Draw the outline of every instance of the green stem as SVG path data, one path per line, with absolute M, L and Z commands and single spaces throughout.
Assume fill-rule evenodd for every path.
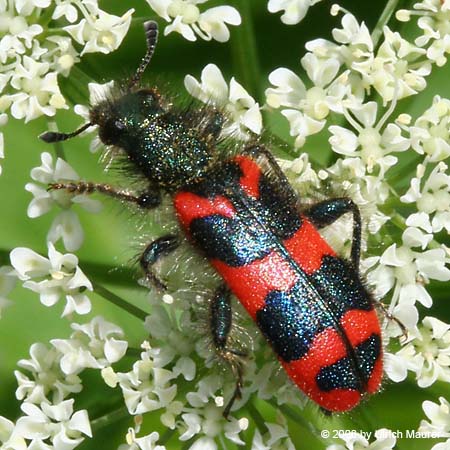
M 143 352 L 142 348 L 134 348 L 128 347 L 126 351 L 126 355 L 132 357 L 140 357 L 141 353 Z
M 44 9 L 38 10 L 39 12 L 38 14 L 34 13 L 35 19 L 35 23 L 39 23 L 44 29 L 48 28 L 49 23 L 52 21 L 52 16 L 54 12 L 54 8 L 50 7 Z M 41 38 L 40 34 L 38 38 Z
M 107 300 L 143 321 L 144 321 L 148 314 L 144 311 L 137 307 L 131 304 L 112 292 L 97 283 L 93 282 L 94 292 L 98 294 Z
M 107 283 L 109 285 L 113 284 L 118 286 L 141 289 L 143 291 L 147 289 L 139 285 L 136 281 L 136 274 L 134 270 L 129 268 L 123 267 L 119 270 L 117 266 L 84 260 L 80 260 L 79 264 L 90 276 L 92 278 L 98 281 Z M 114 276 L 110 275 L 114 272 Z
M 383 28 L 389 21 L 392 15 L 396 9 L 398 4 L 400 0 L 389 0 L 384 9 L 371 35 L 372 40 L 374 44 L 374 48 L 376 48 L 381 37 L 383 33 Z
M 9 266 L 10 264 L 10 254 L 11 250 L 0 249 L 0 266 L 8 264 Z
M 255 407 L 252 401 L 249 401 L 245 406 L 245 407 L 259 431 L 261 435 L 264 435 L 268 430 L 263 417 L 260 413 Z
M 313 424 L 309 422 L 290 407 L 286 405 L 279 405 L 273 400 L 269 400 L 268 403 L 272 405 L 275 409 L 280 410 L 283 414 L 294 422 L 310 432 L 313 436 L 323 444 L 323 440 L 320 436 L 320 433 Z
M 391 174 L 389 172 L 389 183 L 392 187 L 405 179 L 405 174 L 409 174 L 414 171 L 415 172 L 418 165 L 423 162 L 423 155 L 417 155 L 410 161 L 405 165 L 401 167 L 395 167 Z
M 240 26 L 232 28 L 230 42 L 232 52 L 232 56 L 235 67 L 237 66 L 238 80 L 253 97 L 261 104 L 262 94 L 260 91 L 259 77 L 261 72 L 251 11 L 251 1 L 234 0 L 234 4 L 241 14 L 242 22 Z
M 169 429 L 162 435 L 158 442 L 159 445 L 165 445 L 171 438 L 175 433 L 176 429 Z
M 196 439 L 197 438 L 193 437 L 192 438 L 184 442 L 185 443 L 181 446 L 181 450 L 188 450 L 192 445 L 195 441 Z
M 122 406 L 116 410 L 99 417 L 91 421 L 91 427 L 93 432 L 97 431 L 114 423 L 120 420 L 124 419 L 128 417 L 131 418 L 126 406 Z
M 152 16 L 150 15 L 148 16 L 142 17 L 132 16 L 131 21 L 131 26 L 135 26 L 140 25 L 149 20 L 158 16 L 156 15 Z
M 72 67 L 71 72 L 69 77 L 65 78 L 61 78 L 61 87 L 65 98 L 69 100 L 70 103 L 74 105 L 78 103 L 83 104 L 89 104 L 88 93 L 88 84 L 94 81 L 93 77 L 89 75 L 84 71 L 80 69 L 80 65 L 79 64 Z
M 391 216 L 391 222 L 398 228 L 403 232 L 406 228 L 405 218 L 400 214 L 398 212 L 394 212 Z

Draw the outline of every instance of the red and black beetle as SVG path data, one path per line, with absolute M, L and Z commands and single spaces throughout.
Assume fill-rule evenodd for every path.
M 242 386 L 242 371 L 239 352 L 227 346 L 231 324 L 231 293 L 239 299 L 269 342 L 289 376 L 313 400 L 327 411 L 346 411 L 356 406 L 364 395 L 378 390 L 382 379 L 382 342 L 379 322 L 370 293 L 365 288 L 359 275 L 361 221 L 358 207 L 348 197 L 323 201 L 302 211 L 297 196 L 269 151 L 258 142 L 230 152 L 229 141 L 220 138 L 225 115 L 211 106 L 182 109 L 168 100 L 155 88 L 141 88 L 137 86 L 153 54 L 157 39 L 157 23 L 146 22 L 147 52 L 134 76 L 120 95 L 100 102 L 91 109 L 89 123 L 70 134 L 47 132 L 40 137 L 47 142 L 57 142 L 76 135 L 90 126 L 97 125 L 102 143 L 119 148 L 134 168 L 148 183 L 149 188 L 138 196 L 103 185 L 91 183 L 55 184 L 50 188 L 76 190 L 80 192 L 98 191 L 147 208 L 159 206 L 162 191 L 171 195 L 179 221 L 191 241 L 207 258 L 223 279 L 210 304 L 210 327 L 217 353 L 230 363 L 237 377 L 235 393 L 223 413 L 227 415 Z M 332 223 L 347 211 L 353 214 L 353 236 L 350 262 L 338 256 L 316 230 Z M 179 245 L 177 236 L 167 234 L 149 244 L 139 260 L 149 279 L 160 289 L 165 286 L 152 271 L 152 264 Z

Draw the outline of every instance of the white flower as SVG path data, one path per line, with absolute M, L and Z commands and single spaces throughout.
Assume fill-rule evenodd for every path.
M 430 401 L 424 401 L 422 405 L 423 410 L 430 421 L 422 420 L 418 431 L 426 434 L 429 433 L 431 438 L 442 437 L 450 438 L 450 434 L 450 403 L 443 397 L 439 397 L 439 405 Z M 444 442 L 433 447 L 433 449 L 445 449 Z M 449 445 L 450 439 L 445 442 Z
M 373 43 L 370 32 L 364 22 L 360 24 L 355 17 L 349 13 L 345 13 L 343 16 L 341 21 L 342 25 L 342 29 L 333 29 L 333 36 L 337 43 L 350 46 L 347 48 L 341 48 L 342 53 L 347 64 L 353 59 L 356 61 L 360 61 L 362 56 L 368 56 L 373 50 Z
M 26 439 L 32 440 L 36 446 L 38 442 L 45 445 L 43 441 L 49 439 L 55 448 L 62 450 L 71 450 L 78 446 L 84 439 L 83 434 L 87 436 L 92 437 L 91 429 L 87 411 L 83 410 L 73 412 L 74 399 L 70 399 L 55 405 L 51 405 L 44 402 L 40 405 L 40 408 L 36 405 L 26 402 L 22 404 L 21 409 L 26 415 L 19 418 L 16 425 L 18 432 Z
M 24 56 L 21 63 L 18 64 L 11 78 L 10 85 L 18 92 L 6 96 L 6 98 L 11 104 L 11 113 L 14 118 L 19 119 L 23 119 L 27 122 L 38 117 L 43 114 L 49 116 L 53 116 L 57 109 L 68 108 L 57 83 L 57 76 L 56 72 L 49 72 L 49 64 L 36 61 L 28 56 Z
M 171 372 L 163 367 L 164 361 L 159 358 L 159 349 L 153 349 L 149 348 L 141 354 L 141 358 L 133 364 L 132 371 L 125 373 L 117 373 L 118 380 L 124 396 L 125 403 L 130 414 L 134 415 L 156 410 L 162 408 L 166 408 L 175 398 L 177 391 L 177 384 L 170 385 L 170 381 L 176 376 Z
M 73 65 L 80 61 L 78 54 L 72 44 L 72 40 L 70 38 L 56 35 L 56 36 L 47 36 L 47 46 L 42 55 L 42 60 L 49 63 L 51 68 L 55 68 L 56 72 L 68 77 Z
M 187 393 L 186 398 L 191 406 L 195 408 L 199 408 L 207 404 L 212 398 L 216 403 L 216 397 L 215 393 L 222 388 L 223 384 L 223 380 L 219 376 L 215 375 L 208 375 L 200 380 L 198 383 L 198 389 L 199 390 Z
M 70 209 L 73 204 L 77 204 L 89 212 L 98 212 L 101 208 L 101 203 L 97 200 L 93 200 L 86 195 L 69 192 L 65 189 L 57 190 L 47 190 L 48 184 L 55 183 L 75 182 L 79 180 L 79 176 L 72 168 L 69 164 L 60 158 L 57 158 L 56 162 L 53 166 L 53 157 L 45 151 L 41 156 L 42 165 L 31 170 L 31 175 L 32 179 L 44 185 L 43 187 L 33 183 L 26 184 L 25 189 L 33 194 L 34 197 L 28 206 L 27 215 L 32 218 L 38 217 L 48 212 L 55 204 L 63 210 L 54 218 L 47 236 L 47 241 L 55 244 L 61 237 L 65 247 L 70 251 L 75 251 L 81 246 L 84 236 L 77 214 Z
M 78 258 L 72 254 L 62 254 L 56 251 L 52 243 L 48 243 L 48 249 L 49 259 L 43 257 L 30 249 L 18 247 L 12 250 L 10 255 L 11 263 L 17 272 L 20 279 L 24 281 L 24 287 L 40 294 L 40 302 L 46 306 L 52 306 L 57 303 L 63 294 L 66 299 L 66 305 L 61 316 L 66 316 L 74 312 L 78 314 L 86 314 L 90 312 L 91 308 L 91 304 L 89 298 L 83 293 L 87 289 L 93 291 L 91 283 L 78 266 Z
M 239 445 L 244 444 L 239 434 L 248 427 L 249 421 L 245 418 L 237 419 L 233 417 L 223 418 L 223 396 L 217 395 L 217 391 L 221 391 L 224 383 L 223 379 L 216 375 L 209 375 L 198 381 L 198 391 L 187 392 L 186 399 L 193 408 L 185 408 L 186 413 L 182 414 L 183 423 L 181 424 L 180 437 L 182 441 L 190 439 L 196 434 L 197 438 L 193 447 L 197 449 L 208 448 L 217 448 L 217 444 L 215 440 L 222 432 L 227 439 Z
M 202 71 L 200 84 L 192 75 L 187 75 L 184 80 L 186 90 L 194 97 L 205 103 L 214 105 L 226 112 L 226 121 L 225 126 L 222 132 L 224 136 L 232 135 L 237 138 L 244 139 L 248 139 L 249 135 L 248 130 L 256 134 L 260 134 L 262 127 L 262 118 L 259 106 L 255 101 L 248 93 L 233 77 L 228 86 L 219 68 L 213 64 L 208 64 Z
M 276 448 L 282 448 L 288 450 L 296 450 L 291 440 L 288 435 L 287 426 L 282 426 L 278 424 L 272 423 L 265 423 L 268 430 L 267 435 L 263 437 L 260 433 L 258 429 L 255 430 L 255 434 L 252 443 L 251 450 L 270 450 Z
M 135 434 L 135 430 L 131 428 L 127 432 L 126 438 L 127 444 L 120 445 L 118 450 L 166 450 L 166 447 L 161 445 L 155 445 L 159 438 L 159 434 L 157 432 L 153 432 L 148 435 L 138 438 Z
M 365 64 L 373 60 L 373 50 L 374 46 L 370 32 L 364 23 L 359 23 L 353 15 L 349 13 L 345 13 L 341 20 L 342 28 L 336 28 L 331 31 L 335 42 L 324 40 L 326 39 L 316 39 L 306 43 L 305 48 L 322 60 L 336 59 L 348 69 L 357 70 L 358 64 Z
M 78 4 L 85 17 L 77 24 L 65 26 L 64 29 L 72 36 L 75 41 L 84 46 L 84 50 L 80 54 L 98 52 L 107 54 L 119 47 L 129 28 L 134 10 L 130 9 L 120 17 L 106 13 L 97 7 L 93 8 L 89 8 L 89 4 L 81 8 L 81 3 Z
M 28 49 L 31 49 L 35 38 L 43 32 L 43 28 L 40 24 L 33 23 L 29 25 L 24 15 L 15 16 L 15 12 L 7 11 L 2 12 L 0 7 L 0 17 L 2 20 L 3 25 L 2 30 L 2 38 L 0 42 L 0 62 L 4 64 L 13 60 L 17 59 L 17 55 L 21 55 L 26 53 Z
M 335 164 L 330 167 L 325 171 L 321 171 L 321 178 L 330 184 L 336 192 L 345 191 L 345 195 L 351 197 L 355 203 L 359 206 L 363 221 L 363 225 L 367 226 L 367 231 L 372 234 L 378 233 L 380 229 L 390 218 L 379 209 L 377 205 L 383 205 L 389 197 L 390 189 L 386 179 L 373 175 L 367 175 L 367 168 L 362 159 L 348 157 L 344 159 L 338 159 Z M 342 234 L 337 233 L 340 242 L 342 245 Z M 348 228 L 344 233 L 349 234 L 350 230 Z
M 27 16 L 32 14 L 36 8 L 47 8 L 50 4 L 50 0 L 19 0 L 15 2 L 15 6 L 17 10 L 18 13 L 22 15 Z
M 73 23 L 77 20 L 78 16 L 78 11 L 76 7 L 70 2 L 63 2 L 61 3 L 56 5 L 55 9 L 52 16 L 52 19 L 58 19 L 62 17 L 64 17 L 69 23 Z
M 166 427 L 173 430 L 176 426 L 178 417 L 181 413 L 183 409 L 183 403 L 179 401 L 173 401 L 165 408 L 165 412 L 160 416 L 161 423 Z
M 425 317 L 422 322 L 422 326 L 419 331 L 414 332 L 414 337 L 399 351 L 394 355 L 390 355 L 386 370 L 390 378 L 397 382 L 403 380 L 406 376 L 407 369 L 415 372 L 418 386 L 424 388 L 430 386 L 438 380 L 450 382 L 450 325 L 447 324 L 433 317 Z
M 397 11 L 397 19 L 403 21 L 409 21 L 412 16 L 421 16 L 418 21 L 418 26 L 424 33 L 415 39 L 415 44 L 421 47 L 428 47 L 426 53 L 428 59 L 434 62 L 439 66 L 445 65 L 447 59 L 446 54 L 450 53 L 450 29 L 448 21 L 449 17 L 449 10 L 447 1 L 443 0 L 426 0 L 412 4 L 415 11 L 403 10 Z
M 209 40 L 213 39 L 219 42 L 225 42 L 229 40 L 230 34 L 226 24 L 228 24 L 236 26 L 241 24 L 241 18 L 238 11 L 234 8 L 230 6 L 220 6 L 211 8 L 199 15 L 198 22 L 199 29 L 197 29 L 194 24 L 193 27 L 198 35 L 204 39 Z
M 379 265 L 374 271 L 369 274 L 369 281 L 380 280 L 380 286 L 384 286 L 383 290 L 378 292 L 382 298 L 395 284 L 396 300 L 410 304 L 414 304 L 415 301 L 419 301 L 426 307 L 430 307 L 432 303 L 432 299 L 425 289 L 424 284 L 429 283 L 430 279 L 442 281 L 446 281 L 450 280 L 450 270 L 445 267 L 446 263 L 446 251 L 442 248 L 437 248 L 421 252 L 416 252 L 410 247 L 409 243 L 418 246 L 416 241 L 411 242 L 407 232 L 404 232 L 403 237 L 404 245 L 400 246 L 393 244 L 385 250 L 379 260 Z M 374 285 L 379 285 L 375 281 Z
M 76 374 L 87 368 L 103 369 L 118 361 L 125 355 L 128 345 L 126 341 L 122 339 L 124 333 L 118 326 L 106 321 L 101 317 L 96 317 L 87 324 L 83 325 L 74 323 L 71 326 L 75 331 L 69 339 L 55 339 L 51 340 L 51 344 L 63 355 L 60 361 L 61 370 L 67 375 Z
M 315 171 L 312 167 L 312 165 L 309 160 L 309 156 L 307 153 L 303 153 L 293 160 L 283 160 L 279 159 L 278 162 L 283 171 L 288 175 L 298 191 L 301 192 L 301 186 L 312 186 L 319 189 L 321 181 L 320 175 L 323 175 Z
M 267 89 L 265 93 L 267 104 L 273 108 L 288 107 L 280 111 L 290 123 L 290 135 L 296 137 L 295 146 L 299 147 L 303 146 L 306 137 L 321 131 L 325 125 L 327 117 L 331 110 L 340 111 L 342 98 L 348 93 L 347 74 L 336 78 L 340 65 L 338 60 L 331 58 L 326 60 L 322 60 L 312 53 L 308 53 L 302 60 L 302 64 L 314 85 L 308 90 L 302 80 L 291 70 L 284 68 L 278 68 L 269 75 L 269 81 L 276 87 Z
M 423 58 L 425 51 L 411 44 L 407 41 L 397 32 L 392 32 L 388 27 L 384 27 L 384 40 L 378 50 L 374 58 L 365 62 L 354 65 L 355 70 L 359 71 L 366 83 L 374 87 L 383 99 L 385 103 L 397 98 L 400 99 L 417 93 L 423 90 L 426 86 L 425 77 L 429 75 L 431 71 L 431 65 L 427 60 Z
M 444 228 L 450 233 L 450 177 L 447 173 L 448 166 L 443 162 L 439 162 L 432 171 L 424 182 L 425 166 L 420 164 L 417 166 L 416 177 L 411 179 L 409 190 L 399 199 L 405 203 L 415 203 L 421 216 L 410 216 L 410 220 L 414 220 L 414 223 L 430 233 L 435 233 L 440 231 Z
M 376 124 L 377 116 L 377 105 L 374 101 L 356 106 L 349 107 L 346 116 L 358 134 L 339 126 L 330 126 L 329 129 L 332 134 L 329 140 L 334 152 L 353 157 L 360 157 L 367 169 L 368 174 L 374 172 L 374 167 L 379 166 L 379 178 L 383 178 L 386 171 L 397 162 L 397 158 L 389 154 L 392 152 L 403 152 L 409 148 L 409 140 L 401 135 L 401 129 L 397 125 L 390 123 L 381 131 L 384 126 L 385 117 Z
M 168 344 L 165 357 L 172 361 L 176 354 L 186 357 L 193 352 L 195 344 L 195 339 L 199 334 L 195 332 L 194 325 L 190 323 L 190 318 L 188 312 L 183 313 L 180 318 L 176 318 L 171 314 L 169 314 L 166 308 L 161 305 L 154 305 L 152 308 L 152 314 L 148 315 L 145 321 L 145 328 L 150 334 L 154 338 L 158 339 L 166 344 Z M 191 364 L 185 363 L 184 365 L 188 364 L 190 368 L 185 368 L 179 371 L 189 377 L 190 374 L 193 379 L 193 372 Z
M 231 417 L 227 421 L 222 414 L 222 409 L 213 404 L 207 404 L 196 408 L 193 412 L 185 413 L 181 415 L 183 421 L 180 425 L 181 429 L 185 431 L 181 434 L 179 440 L 184 441 L 190 439 L 195 436 L 199 436 L 190 448 L 198 450 L 207 449 L 212 449 L 216 450 L 218 447 L 215 438 L 220 436 L 222 432 L 227 439 L 239 445 L 245 445 L 239 434 L 248 428 L 249 422 L 247 418 L 238 419 Z
M 24 438 L 18 433 L 14 423 L 6 418 L 0 415 L 0 440 L 1 448 L 7 450 L 27 450 L 27 445 Z
M 281 17 L 282 22 L 288 25 L 293 25 L 298 23 L 303 20 L 310 6 L 312 6 L 321 0 L 269 0 L 268 4 L 268 8 L 269 12 L 274 13 L 281 11 L 285 11 Z
M 443 160 L 450 156 L 449 132 L 450 124 L 450 100 L 439 96 L 435 96 L 431 107 L 423 113 L 409 129 L 411 140 L 411 146 L 417 153 L 427 155 L 429 162 L 435 162 Z
M 228 41 L 230 34 L 226 24 L 235 25 L 240 25 L 241 19 L 238 11 L 234 8 L 230 6 L 221 6 L 213 7 L 201 13 L 197 5 L 205 2 L 207 0 L 146 0 L 150 7 L 160 16 L 164 18 L 167 22 L 172 22 L 164 30 L 164 36 L 174 31 L 180 33 L 187 40 L 192 41 L 196 40 L 196 34 L 205 40 L 209 40 L 213 39 L 222 42 Z
M 58 74 L 68 76 L 72 68 L 79 60 L 79 54 L 73 44 L 74 40 L 83 46 L 81 53 L 96 52 L 108 53 L 119 46 L 128 30 L 131 20 L 132 9 L 120 17 L 107 13 L 99 8 L 97 0 L 81 0 L 51 2 L 50 0 L 22 0 L 15 2 L 0 2 L 0 64 L 0 114 L 5 112 L 9 108 L 13 117 L 29 121 L 42 115 L 53 116 L 58 108 L 68 109 L 66 101 L 60 91 L 57 78 Z
M 287 25 L 294 25 L 302 21 L 308 11 L 310 7 L 321 1 L 319 0 L 269 0 L 269 3 L 267 4 L 267 8 L 271 13 L 275 13 L 281 11 L 285 11 L 281 17 L 281 21 Z
M 20 400 L 25 400 L 30 403 L 39 404 L 43 402 L 49 402 L 56 404 L 64 400 L 68 395 L 82 391 L 81 381 L 78 376 L 71 374 L 68 375 L 63 373 L 60 368 L 60 360 L 63 355 L 53 348 L 48 348 L 44 345 L 39 343 L 34 343 L 30 348 L 30 355 L 31 359 L 27 360 L 23 359 L 18 362 L 18 366 L 28 372 L 29 376 L 19 371 L 15 371 L 15 375 L 18 383 L 18 387 L 16 391 L 16 397 Z

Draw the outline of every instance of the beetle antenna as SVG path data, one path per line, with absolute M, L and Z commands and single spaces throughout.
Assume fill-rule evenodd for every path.
M 73 132 L 69 133 L 64 133 L 48 131 L 40 135 L 39 138 L 47 143 L 53 143 L 57 142 L 64 141 L 78 135 L 94 124 L 88 122 Z
M 144 28 L 146 37 L 147 47 L 147 51 L 134 75 L 133 75 L 129 81 L 128 88 L 130 89 L 137 84 L 140 80 L 145 70 L 149 64 L 151 60 L 154 53 L 157 42 L 158 36 L 158 26 L 157 22 L 153 21 L 148 21 L 144 23 Z

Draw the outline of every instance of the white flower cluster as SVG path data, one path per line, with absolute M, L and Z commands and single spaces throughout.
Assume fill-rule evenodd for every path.
M 219 68 L 213 64 L 208 64 L 201 72 L 201 84 L 191 75 L 186 75 L 184 82 L 185 87 L 189 94 L 207 104 L 213 105 L 222 110 L 226 113 L 227 120 L 222 132 L 223 136 L 231 136 L 237 139 L 245 140 L 249 139 L 252 133 L 257 135 L 261 133 L 262 127 L 262 118 L 259 105 L 237 81 L 233 77 L 228 85 Z
M 448 439 L 444 442 L 440 442 L 433 446 L 430 450 L 445 450 L 449 448 L 450 442 L 450 404 L 445 398 L 441 397 L 439 399 L 439 405 L 430 401 L 424 401 L 422 407 L 426 415 L 430 421 L 422 420 L 419 428 L 419 432 L 434 439 L 439 438 L 439 439 L 446 438 Z
M 77 204 L 87 211 L 95 213 L 101 210 L 101 203 L 97 200 L 90 198 L 86 195 L 80 195 L 75 192 L 71 193 L 66 190 L 49 190 L 48 186 L 53 183 L 63 183 L 79 181 L 79 176 L 67 162 L 60 158 L 57 158 L 56 163 L 53 163 L 53 157 L 45 151 L 41 156 L 42 165 L 31 170 L 31 178 L 41 184 L 28 183 L 25 187 L 34 197 L 29 205 L 27 213 L 30 218 L 40 217 L 48 212 L 56 205 L 61 210 L 54 219 L 47 236 L 47 242 L 55 243 L 61 238 L 66 249 L 70 251 L 75 251 L 79 249 L 84 239 L 84 234 L 80 223 L 78 217 L 75 212 L 70 209 L 73 204 Z
M 295 450 L 295 447 L 288 435 L 286 424 L 284 422 L 282 425 L 274 423 L 265 423 L 268 431 L 263 437 L 259 431 L 260 430 L 256 430 L 252 443 L 251 450 L 267 450 L 276 449 Z
M 20 2 L 10 1 L 0 1 L 0 21 L 2 25 L 0 32 L 0 127 L 6 123 L 8 110 L 14 118 L 27 122 L 42 115 L 53 116 L 57 109 L 68 108 L 58 84 L 57 75 L 68 76 L 73 65 L 78 62 L 81 54 L 94 52 L 109 53 L 119 46 L 128 30 L 133 10 L 129 10 L 121 17 L 109 14 L 99 8 L 97 0 L 62 0 L 54 3 L 49 0 L 29 0 Z M 3 136 L 0 135 L 0 158 L 3 158 Z M 50 18 L 53 22 L 54 29 L 49 27 Z
M 131 428 L 130 428 L 126 436 L 126 443 L 119 446 L 118 450 L 166 450 L 166 447 L 161 445 L 154 445 L 159 439 L 159 435 L 156 431 L 142 437 L 136 437 L 136 430 Z
M 165 27 L 164 32 L 165 36 L 172 32 L 178 32 L 186 39 L 190 41 L 195 41 L 197 35 L 201 38 L 208 41 L 212 39 L 216 40 L 220 42 L 225 42 L 229 40 L 230 34 L 226 24 L 233 25 L 241 25 L 241 18 L 239 12 L 234 8 L 228 5 L 213 7 L 202 12 L 198 5 L 205 3 L 208 0 L 146 0 L 149 5 L 156 13 L 170 24 Z
M 281 17 L 281 21 L 285 24 L 289 25 L 293 25 L 298 23 L 303 20 L 307 13 L 309 8 L 322 0 L 269 0 L 268 5 L 268 11 L 272 13 L 276 13 L 280 11 L 284 11 Z
M 342 17 L 342 27 L 332 30 L 335 42 L 319 39 L 307 43 L 306 48 L 310 51 L 302 58 L 301 63 L 312 85 L 309 89 L 291 69 L 278 68 L 269 75 L 269 81 L 275 86 L 266 91 L 267 104 L 273 108 L 282 108 L 281 112 L 289 121 L 292 136 L 296 136 L 296 146 L 302 147 L 307 136 L 320 132 L 324 128 L 328 115 L 332 112 L 349 116 L 349 111 L 358 116 L 361 109 L 368 108 L 373 114 L 375 106 L 367 107 L 364 103 L 365 93 L 373 89 L 380 95 L 385 104 L 422 91 L 426 85 L 425 77 L 431 72 L 431 62 L 425 57 L 426 49 L 409 43 L 397 33 L 384 26 L 382 43 L 378 48 L 364 23 L 360 24 L 349 12 Z M 366 118 L 356 129 L 374 128 L 374 118 L 368 123 Z M 383 118 L 376 132 L 381 132 L 387 118 Z M 384 139 L 384 144 L 389 143 Z
M 57 303 L 63 294 L 67 301 L 66 305 L 61 316 L 67 316 L 74 312 L 78 314 L 88 314 L 91 309 L 91 304 L 89 298 L 84 292 L 86 290 L 93 291 L 92 284 L 78 266 L 78 258 L 73 254 L 63 254 L 57 251 L 50 241 L 48 247 L 48 259 L 27 248 L 18 247 L 12 250 L 10 255 L 11 263 L 17 273 L 18 278 L 23 281 L 24 287 L 38 293 L 42 304 L 49 307 Z
M 396 14 L 397 19 L 401 21 L 408 21 L 415 16 L 419 16 L 418 25 L 423 32 L 422 36 L 416 37 L 415 44 L 420 47 L 426 47 L 426 55 L 428 59 L 440 66 L 444 65 L 447 61 L 447 54 L 450 53 L 450 27 L 449 23 L 450 19 L 450 5 L 448 0 L 427 0 L 414 3 L 413 7 L 414 11 L 406 10 L 399 10 Z
M 163 408 L 174 409 L 169 407 L 176 395 L 177 391 L 177 385 L 169 383 L 175 376 L 172 371 L 164 368 L 167 363 L 163 355 L 160 355 L 160 349 L 147 348 L 141 355 L 140 359 L 135 362 L 131 371 L 127 373 L 116 373 L 117 380 L 123 392 L 125 403 L 131 415 L 141 414 Z M 110 373 L 108 377 L 112 378 Z
M 389 363 L 387 368 L 389 377 L 395 381 L 401 381 L 406 378 L 408 370 L 415 372 L 418 386 L 423 388 L 428 387 L 437 381 L 450 382 L 450 325 L 447 324 L 433 317 L 424 317 L 421 328 L 413 334 L 411 331 L 411 337 L 406 345 L 398 352 L 394 355 L 388 353 L 388 359 Z
M 410 332 L 409 343 L 395 355 L 387 355 L 387 373 L 394 381 L 404 380 L 408 369 L 415 372 L 419 386 L 428 386 L 438 379 L 445 379 L 448 360 L 429 343 L 430 323 L 438 319 L 426 318 L 418 329 L 419 315 L 416 302 L 428 308 L 432 306 L 432 298 L 425 286 L 433 280 L 450 281 L 450 254 L 447 247 L 440 243 L 442 231 L 450 232 L 450 176 L 445 161 L 450 155 L 449 137 L 450 101 L 436 95 L 431 107 L 414 120 L 410 115 L 402 114 L 393 122 L 391 116 L 402 98 L 416 94 L 426 88 L 426 78 L 437 59 L 425 57 L 450 39 L 450 31 L 443 21 L 448 14 L 448 2 L 436 1 L 415 3 L 414 8 L 420 10 L 419 29 L 425 34 L 412 44 L 385 26 L 379 46 L 364 24 L 360 24 L 349 12 L 343 13 L 342 28 L 333 29 L 334 42 L 319 39 L 305 44 L 309 52 L 300 60 L 312 86 L 308 88 L 295 72 L 279 67 L 268 76 L 273 86 L 265 91 L 268 106 L 281 109 L 281 113 L 289 121 L 290 131 L 298 147 L 303 145 L 307 137 L 328 128 L 330 146 L 340 158 L 330 167 L 315 174 L 305 156 L 284 165 L 297 188 L 307 181 L 317 188 L 323 180 L 340 190 L 344 188 L 360 207 L 369 233 L 383 235 L 386 226 L 394 224 L 401 229 L 401 240 L 388 242 L 380 256 L 367 257 L 362 263 L 378 298 L 391 298 L 389 311 L 403 323 Z M 408 180 L 409 188 L 396 188 L 401 175 L 395 172 L 402 154 L 415 156 L 416 176 Z M 392 192 L 396 192 L 398 205 L 408 212 L 404 217 L 387 204 Z M 343 116 L 346 125 L 329 125 L 330 113 Z M 398 336 L 401 332 L 393 321 L 388 327 L 388 336 Z M 366 99 L 368 94 L 378 93 L 384 105 Z M 332 7 L 332 13 L 338 12 L 340 7 Z
M 122 340 L 123 334 L 121 329 L 99 317 L 95 317 L 90 323 L 83 325 L 73 324 L 74 333 L 69 340 L 55 339 L 51 341 L 52 347 L 48 348 L 44 344 L 34 343 L 30 349 L 31 359 L 19 361 L 19 365 L 27 374 L 20 371 L 15 372 L 18 383 L 16 397 L 23 402 L 21 408 L 23 415 L 19 417 L 15 424 L 0 416 L 0 440 L 2 448 L 14 450 L 35 449 L 44 449 L 72 450 L 81 444 L 86 436 L 93 437 L 87 410 L 74 411 L 74 399 L 67 399 L 67 397 L 81 391 L 83 387 L 78 374 L 87 368 L 104 368 L 120 360 L 124 355 L 128 344 Z

